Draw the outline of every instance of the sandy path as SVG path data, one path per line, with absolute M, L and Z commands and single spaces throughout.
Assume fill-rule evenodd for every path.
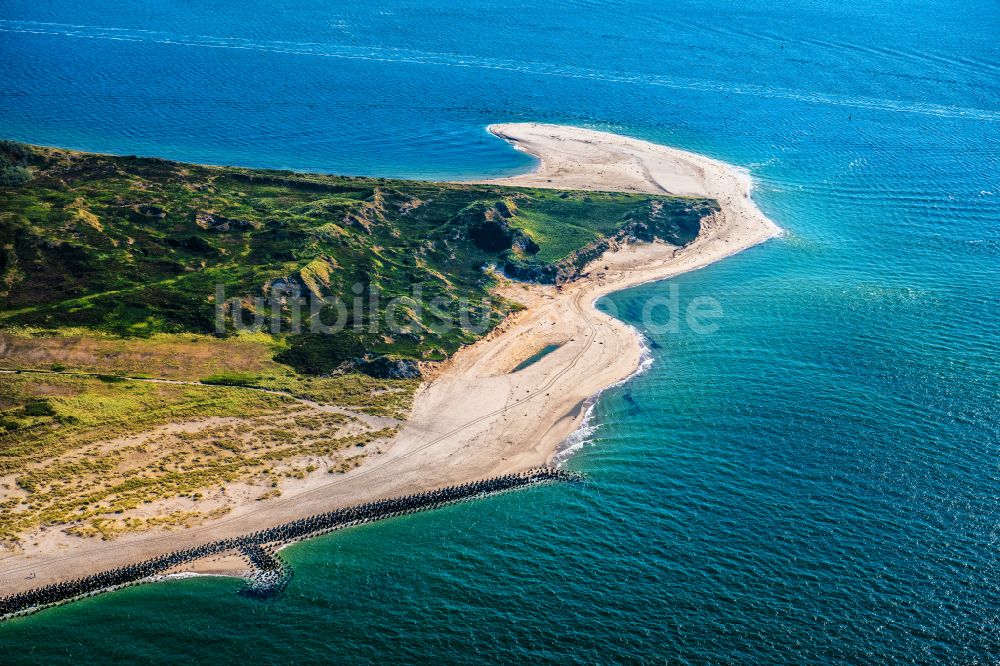
M 550 461 L 561 443 L 580 425 L 588 398 L 632 374 L 640 363 L 641 347 L 633 330 L 593 308 L 595 300 L 606 293 L 696 269 L 752 246 L 781 233 L 749 200 L 750 178 L 727 165 L 708 158 L 617 135 L 555 125 L 517 124 L 492 126 L 490 131 L 542 160 L 536 172 L 494 182 L 537 187 L 614 190 L 716 197 L 724 212 L 704 227 L 696 242 L 680 250 L 661 244 L 619 249 L 594 264 L 589 278 L 567 285 L 560 293 L 551 287 L 509 286 L 510 295 L 530 306 L 493 335 L 457 353 L 442 373 L 418 392 L 412 416 L 391 447 L 348 474 L 333 478 L 323 477 L 274 501 L 237 508 L 225 518 L 177 533 L 129 535 L 110 543 L 51 535 L 44 543 L 0 560 L 0 594 L 81 575 L 215 539 L 237 535 L 346 505 L 529 468 Z M 536 363 L 514 374 L 508 370 L 548 343 L 563 345 Z

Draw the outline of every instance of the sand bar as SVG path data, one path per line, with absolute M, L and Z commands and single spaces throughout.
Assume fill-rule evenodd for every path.
M 523 123 L 491 126 L 490 131 L 541 160 L 534 172 L 492 182 L 520 186 L 641 192 L 717 198 L 723 212 L 704 225 L 698 239 L 682 250 L 663 244 L 618 248 L 590 266 L 588 277 L 557 290 L 553 287 L 510 284 L 501 290 L 528 306 L 485 339 L 458 352 L 417 395 L 411 417 L 388 449 L 341 477 L 317 476 L 275 500 L 236 507 L 227 517 L 178 532 L 130 534 L 111 543 L 71 537 L 53 529 L 26 545 L 23 552 L 0 558 L 0 592 L 11 593 L 121 565 L 220 538 L 235 536 L 339 507 L 527 469 L 550 462 L 565 439 L 581 425 L 588 398 L 631 375 L 641 362 L 640 340 L 630 327 L 594 309 L 595 300 L 608 293 L 699 268 L 779 235 L 780 229 L 764 216 L 749 197 L 751 182 L 748 174 L 709 158 L 622 136 L 566 126 Z M 550 343 L 560 347 L 516 374 L 508 371 Z M 205 564 L 215 574 L 230 564 Z

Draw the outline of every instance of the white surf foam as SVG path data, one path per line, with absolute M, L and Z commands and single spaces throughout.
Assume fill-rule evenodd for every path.
M 652 367 L 654 359 L 651 351 L 651 347 L 648 337 L 632 325 L 622 322 L 627 327 L 635 334 L 639 341 L 641 350 L 639 363 L 634 371 L 625 378 L 600 390 L 586 401 L 584 417 L 579 427 L 565 439 L 558 447 L 552 461 L 556 467 L 560 467 L 585 445 L 594 443 L 594 436 L 600 428 L 601 424 L 593 422 L 594 409 L 601 395 L 607 390 L 621 386 L 647 371 Z

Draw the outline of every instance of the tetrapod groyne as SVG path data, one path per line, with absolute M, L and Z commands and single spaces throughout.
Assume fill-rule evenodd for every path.
M 352 506 L 300 519 L 238 537 L 221 539 L 183 550 L 179 550 L 137 563 L 100 572 L 89 576 L 52 584 L 0 598 L 0 619 L 27 613 L 95 594 L 151 580 L 178 566 L 206 557 L 229 552 L 239 552 L 255 570 L 240 594 L 258 598 L 273 596 L 287 585 L 291 573 L 274 551 L 282 545 L 342 528 L 439 507 L 475 498 L 551 481 L 574 481 L 582 479 L 580 475 L 550 467 L 541 467 L 515 474 L 510 474 L 429 491 Z

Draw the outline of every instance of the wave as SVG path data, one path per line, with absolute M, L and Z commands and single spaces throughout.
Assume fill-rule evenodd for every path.
M 593 442 L 593 437 L 602 425 L 593 423 L 593 412 L 597 396 L 594 396 L 585 403 L 585 414 L 580 426 L 561 443 L 552 459 L 552 464 L 559 469 L 578 451 L 582 449 L 585 445 Z
M 605 391 L 621 386 L 649 370 L 652 366 L 654 361 L 648 337 L 635 327 L 625 322 L 620 322 L 625 326 L 638 338 L 640 345 L 640 360 L 636 369 L 625 378 L 600 390 L 594 395 L 587 399 L 584 405 L 585 409 L 584 417 L 579 427 L 564 440 L 558 447 L 552 461 L 555 466 L 559 468 L 587 444 L 593 443 L 593 438 L 602 425 L 593 423 L 593 412 L 598 400 Z
M 511 60 L 456 53 L 438 52 L 375 46 L 362 46 L 325 42 L 300 42 L 200 35 L 189 35 L 133 28 L 122 28 L 17 20 L 0 20 L 0 32 L 48 35 L 74 38 L 153 43 L 168 45 L 207 48 L 218 48 L 367 61 L 500 70 L 532 75 L 581 79 L 633 85 L 663 87 L 672 89 L 742 95 L 851 108 L 993 122 L 1000 122 L 1000 111 L 979 108 L 927 103 L 910 100 L 847 96 L 830 93 L 801 91 L 777 86 L 767 86 L 745 82 L 728 82 L 585 68 L 543 62 Z
M 196 578 L 237 578 L 242 576 L 235 572 L 230 574 L 222 573 L 197 572 L 191 571 L 182 571 L 173 573 L 156 575 L 149 577 L 149 582 L 158 582 L 176 580 L 180 580 Z

